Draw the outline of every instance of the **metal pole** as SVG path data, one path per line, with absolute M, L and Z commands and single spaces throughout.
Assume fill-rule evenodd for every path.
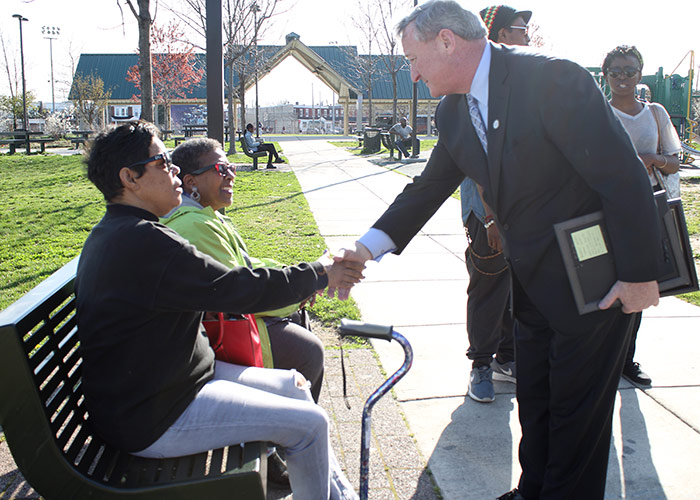
M 259 102 L 258 79 L 258 50 L 257 46 L 258 38 L 258 29 L 257 14 L 260 10 L 259 5 L 255 2 L 252 6 L 254 17 L 254 54 L 255 96 L 256 126 L 255 124 L 256 132 L 256 138 L 259 138 L 260 134 L 259 125 L 260 124 L 259 117 Z
M 23 125 L 25 133 L 25 141 L 26 153 L 30 154 L 30 147 L 28 123 L 26 100 L 26 86 L 25 71 L 23 49 L 22 21 L 27 21 L 29 20 L 18 14 L 13 15 L 13 17 L 18 19 L 19 25 L 20 38 L 21 60 L 22 82 L 22 91 L 23 113 Z
M 417 99 L 418 101 L 417 92 L 417 82 L 414 82 L 412 86 L 412 126 L 413 130 L 412 143 L 412 148 L 411 152 L 412 156 L 415 155 L 415 151 L 417 151 Z M 414 0 L 414 7 L 418 5 L 418 0 Z
M 224 122 L 223 51 L 222 18 L 222 5 L 221 0 L 206 0 L 206 17 L 207 21 L 206 32 L 207 40 L 206 49 L 206 56 L 207 68 L 206 72 L 207 82 L 207 133 L 208 137 L 218 140 L 223 146 L 224 142 Z
M 44 38 L 49 40 L 50 44 L 50 58 L 51 78 L 52 100 L 52 112 L 55 113 L 55 103 L 54 80 L 53 59 L 52 46 L 52 42 L 60 33 L 60 28 L 55 26 L 42 26 L 42 34 L 49 35 L 57 35 L 55 36 L 45 36 Z

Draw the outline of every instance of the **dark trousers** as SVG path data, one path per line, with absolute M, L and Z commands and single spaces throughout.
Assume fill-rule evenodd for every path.
M 291 317 L 283 318 L 265 317 L 264 321 L 267 326 L 273 359 L 274 368 L 285 369 L 295 369 L 311 382 L 311 394 L 315 402 L 317 402 L 321 391 L 324 372 L 324 346 L 320 339 L 312 332 L 293 321 Z
M 511 283 L 510 270 L 502 253 L 497 253 L 488 246 L 487 231 L 477 217 L 472 212 L 467 219 L 467 231 L 470 242 L 465 254 L 469 278 L 467 308 L 467 332 L 470 345 L 466 356 L 473 361 L 473 367 L 489 365 L 495 353 L 499 362 L 514 361 L 513 320 L 510 308 L 510 297 Z
M 631 327 L 630 326 L 631 331 L 629 347 L 626 354 L 625 364 L 632 364 L 634 361 L 634 356 L 636 349 L 636 341 L 642 318 L 642 312 L 632 314 L 633 317 Z
M 413 139 L 409 137 L 408 139 L 402 139 L 397 135 L 397 140 L 395 141 L 397 149 L 402 153 L 404 157 L 408 158 L 410 155 L 408 151 L 412 146 Z M 420 140 L 416 138 L 416 148 L 413 152 L 413 156 L 418 156 L 420 152 Z
M 522 471 L 519 486 L 522 495 L 528 500 L 602 500 L 604 496 L 612 427 L 612 417 L 617 387 L 628 345 L 632 316 L 618 312 L 607 317 L 592 330 L 581 335 L 555 331 L 533 304 L 514 276 L 513 284 L 517 362 L 517 385 L 516 389 L 522 433 L 519 454 Z
M 257 146 L 257 151 L 268 151 L 268 165 L 271 165 L 273 156 L 275 157 L 275 160 L 280 160 L 279 156 L 273 143 L 264 143 Z

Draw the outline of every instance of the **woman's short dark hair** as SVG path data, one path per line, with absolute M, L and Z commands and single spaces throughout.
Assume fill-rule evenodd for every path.
M 179 178 L 184 180 L 184 176 L 204 166 L 200 164 L 200 158 L 204 155 L 223 148 L 219 141 L 211 138 L 197 138 L 187 140 L 178 146 L 172 153 L 172 162 L 180 168 Z
M 123 187 L 119 175 L 121 169 L 136 162 L 149 158 L 149 150 L 154 137 L 159 137 L 159 131 L 156 126 L 149 122 L 138 120 L 121 124 L 100 132 L 97 136 L 89 145 L 86 160 L 88 178 L 102 193 L 106 201 L 111 201 L 123 192 Z M 132 168 L 141 176 L 145 170 L 145 164 Z
M 607 72 L 613 59 L 616 57 L 620 57 L 633 56 L 638 60 L 640 67 L 640 72 L 643 68 L 643 59 L 641 54 L 635 46 L 621 45 L 607 53 L 602 64 L 602 70 L 603 74 L 607 74 Z

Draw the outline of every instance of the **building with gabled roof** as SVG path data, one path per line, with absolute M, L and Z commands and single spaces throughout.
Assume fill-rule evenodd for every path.
M 344 124 L 343 129 L 347 133 L 350 107 L 367 101 L 369 94 L 357 69 L 358 60 L 360 65 L 372 63 L 375 69 L 372 80 L 372 102 L 385 108 L 393 102 L 392 78 L 385 59 L 390 56 L 375 55 L 359 55 L 355 46 L 306 46 L 294 32 L 286 36 L 286 46 L 259 45 L 256 52 L 261 61 L 258 80 L 274 70 L 286 57 L 293 57 L 338 95 L 338 103 L 343 109 Z M 81 54 L 75 75 L 97 75 L 103 80 L 105 87 L 111 90 L 106 121 L 110 122 L 134 118 L 140 116 L 140 107 L 135 97 L 140 93 L 134 84 L 126 80 L 128 69 L 138 63 L 138 54 Z M 397 99 L 402 108 L 409 109 L 412 96 L 412 85 L 409 65 L 404 56 L 395 55 L 401 66 L 397 74 Z M 201 82 L 190 90 L 183 99 L 174 99 L 173 104 L 179 105 L 206 104 L 206 73 Z M 428 89 L 422 81 L 417 84 L 419 108 L 432 109 L 439 100 L 431 97 Z M 199 67 L 206 68 L 205 53 L 196 54 Z M 254 78 L 249 78 L 245 83 L 246 91 L 254 85 Z M 224 80 L 228 81 L 228 66 L 224 64 Z M 233 82 L 235 87 L 239 86 L 238 74 L 234 74 Z M 254 54 L 251 49 L 244 57 L 253 58 Z M 240 102 L 234 99 L 234 113 Z M 68 98 L 75 99 L 73 88 Z M 229 98 L 225 88 L 225 99 Z

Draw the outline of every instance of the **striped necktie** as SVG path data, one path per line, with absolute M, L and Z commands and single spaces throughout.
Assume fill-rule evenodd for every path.
M 478 107 L 477 100 L 470 94 L 466 94 L 470 117 L 478 137 L 486 154 L 487 152 L 487 133 L 482 116 Z

